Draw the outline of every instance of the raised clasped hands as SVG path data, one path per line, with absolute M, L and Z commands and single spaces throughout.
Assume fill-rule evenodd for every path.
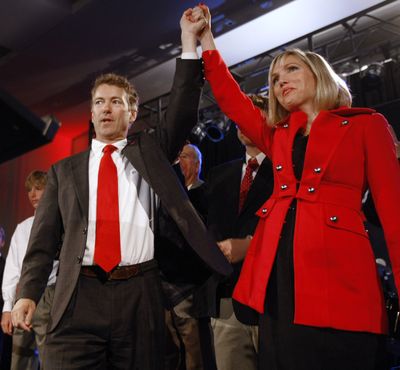
M 207 6 L 200 4 L 194 8 L 190 8 L 185 11 L 182 16 L 180 22 L 181 29 L 183 33 L 195 35 L 199 39 L 205 30 L 210 28 L 210 23 L 211 17 Z

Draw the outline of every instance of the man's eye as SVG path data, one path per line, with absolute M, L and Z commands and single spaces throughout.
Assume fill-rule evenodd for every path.
M 96 105 L 98 105 L 102 104 L 102 101 L 101 100 L 97 100 L 93 103 Z
M 114 102 L 113 103 L 118 105 L 123 103 L 122 102 L 122 101 L 117 99 L 112 101 Z

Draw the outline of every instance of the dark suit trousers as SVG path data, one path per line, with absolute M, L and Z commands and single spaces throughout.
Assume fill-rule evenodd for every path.
M 78 369 L 93 370 L 119 369 L 124 370 L 158 370 L 163 368 L 165 333 L 164 312 L 158 268 L 142 274 L 123 281 L 109 281 L 105 283 L 94 277 L 80 276 L 76 290 L 67 309 L 58 325 L 53 332 L 47 334 L 44 370 Z

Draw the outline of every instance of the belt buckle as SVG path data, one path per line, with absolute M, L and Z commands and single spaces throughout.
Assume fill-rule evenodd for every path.
M 111 274 L 113 270 L 112 270 L 108 272 L 105 272 L 105 279 L 106 281 L 110 281 L 112 280 L 111 278 Z

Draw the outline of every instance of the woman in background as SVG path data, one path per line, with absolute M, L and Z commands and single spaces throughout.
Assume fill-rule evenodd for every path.
M 223 112 L 240 127 L 241 131 L 273 160 L 275 188 L 271 197 L 258 212 L 260 220 L 246 257 L 233 297 L 260 312 L 260 325 L 259 368 L 265 370 L 329 369 L 336 370 L 361 370 L 384 368 L 381 358 L 384 342 L 383 334 L 387 332 L 387 321 L 382 292 L 370 243 L 364 227 L 361 200 L 366 187 L 370 188 L 385 233 L 397 287 L 400 288 L 400 236 L 398 229 L 400 202 L 400 171 L 386 120 L 372 109 L 351 107 L 351 96 L 345 84 L 320 55 L 295 49 L 286 51 L 276 56 L 269 69 L 269 112 L 266 118 L 242 91 L 231 75 L 215 46 L 210 26 L 211 20 L 208 7 L 201 5 L 183 14 L 199 27 L 192 28 L 201 42 L 206 77 Z

